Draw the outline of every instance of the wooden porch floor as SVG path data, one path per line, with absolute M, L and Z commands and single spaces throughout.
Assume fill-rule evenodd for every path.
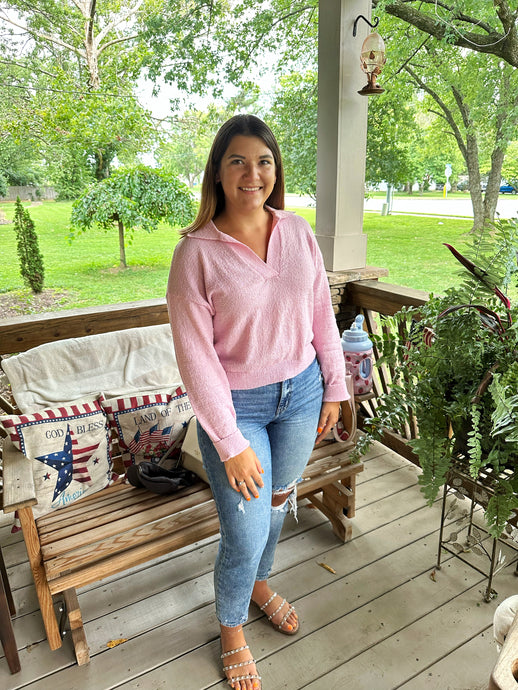
M 278 634 L 252 610 L 245 633 L 262 673 L 264 690 L 333 689 L 368 690 L 403 689 L 480 690 L 486 688 L 497 654 L 492 637 L 492 617 L 497 604 L 518 590 L 513 566 L 508 566 L 494 580 L 499 597 L 488 604 L 483 601 L 484 577 L 455 557 L 445 555 L 441 571 L 434 574 L 441 502 L 428 509 L 417 486 L 418 469 L 382 446 L 376 446 L 365 460 L 365 471 L 359 475 L 358 501 L 352 541 L 341 545 L 320 513 L 308 507 L 300 507 L 298 525 L 289 517 L 277 555 L 272 584 L 295 604 L 301 620 L 301 632 L 293 638 Z M 22 672 L 10 676 L 4 656 L 0 657 L 0 689 L 69 690 L 137 689 L 196 690 L 227 687 L 220 675 L 218 627 L 213 608 L 212 569 L 217 547 L 216 537 L 83 590 L 79 594 L 92 658 L 89 666 L 77 667 L 70 638 L 66 637 L 62 648 L 51 653 L 45 640 L 23 542 L 3 520 L 0 537 L 17 608 L 14 627 L 21 659 Z M 128 640 L 112 649 L 106 644 L 121 637 Z M 335 575 L 318 564 L 331 565 Z

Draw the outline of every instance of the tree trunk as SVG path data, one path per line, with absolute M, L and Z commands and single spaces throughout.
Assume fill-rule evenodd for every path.
M 112 158 L 106 155 L 106 151 L 104 152 L 104 156 L 102 151 L 99 150 L 94 152 L 95 166 L 94 174 L 97 181 L 101 181 L 109 177 L 111 170 L 111 166 L 110 168 Z
M 96 0 L 92 0 L 89 5 L 88 12 L 85 13 L 85 47 L 86 59 L 89 77 L 88 84 L 89 89 L 94 90 L 98 90 L 100 86 L 100 80 L 98 64 L 98 50 L 94 38 L 94 25 L 96 10 Z
M 468 171 L 469 179 L 469 190 L 472 203 L 474 220 L 471 232 L 476 232 L 482 229 L 485 223 L 483 197 L 481 187 L 481 180 L 479 164 L 479 159 L 478 144 L 476 136 L 468 133 L 466 137 L 465 146 L 463 153 Z
M 501 182 L 501 173 L 506 149 L 500 148 L 495 148 L 492 153 L 491 158 L 491 168 L 489 173 L 487 186 L 484 201 L 484 214 L 487 220 L 492 222 L 494 219 L 499 196 L 499 190 Z
M 125 253 L 124 232 L 124 227 L 122 222 L 119 217 L 118 221 L 119 239 L 120 263 L 119 268 L 123 269 L 127 269 L 126 257 Z

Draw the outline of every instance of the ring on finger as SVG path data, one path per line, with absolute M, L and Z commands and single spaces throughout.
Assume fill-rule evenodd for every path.
M 241 486 L 246 484 L 245 480 L 242 480 L 238 482 L 238 486 Z

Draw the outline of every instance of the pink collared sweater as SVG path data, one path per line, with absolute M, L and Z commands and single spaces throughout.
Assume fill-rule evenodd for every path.
M 245 450 L 249 444 L 237 427 L 231 395 L 231 389 L 249 389 L 292 378 L 306 369 L 317 355 L 324 378 L 324 401 L 341 401 L 349 398 L 345 383 L 345 364 L 322 256 L 311 228 L 305 220 L 289 212 L 269 209 L 273 216 L 273 228 L 268 247 L 267 260 L 263 261 L 247 246 L 217 229 L 213 222 L 182 239 L 175 249 L 168 282 L 167 300 L 178 367 L 197 418 L 213 442 L 223 462 Z

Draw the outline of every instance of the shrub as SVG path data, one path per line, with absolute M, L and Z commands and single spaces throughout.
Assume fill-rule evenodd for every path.
M 43 257 L 39 249 L 38 240 L 34 224 L 28 212 L 23 206 L 18 196 L 15 204 L 14 227 L 17 239 L 17 250 L 20 262 L 20 272 L 26 286 L 30 288 L 35 293 L 39 293 L 43 291 L 44 277 L 44 272 Z
M 7 178 L 1 170 L 0 172 L 0 197 L 4 197 L 7 196 L 8 188 L 8 182 Z

